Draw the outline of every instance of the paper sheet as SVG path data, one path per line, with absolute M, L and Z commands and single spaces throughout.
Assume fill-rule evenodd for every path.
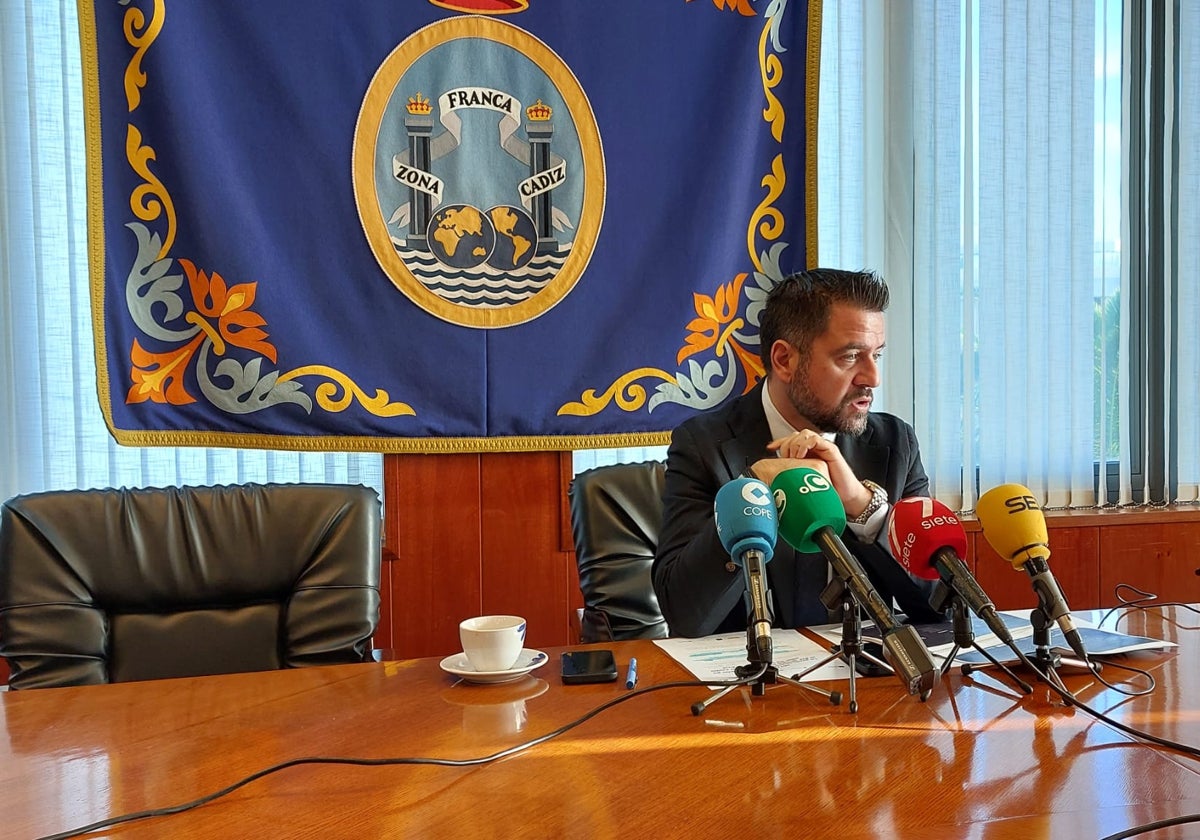
M 673 638 L 654 640 L 660 647 L 701 681 L 721 682 L 736 679 L 735 667 L 748 663 L 746 632 L 695 638 Z M 830 655 L 829 649 L 806 637 L 796 630 L 772 628 L 773 650 L 772 661 L 781 676 L 793 677 Z M 843 660 L 836 659 L 800 678 L 803 682 L 823 680 L 849 679 L 849 670 Z
M 1176 647 L 1173 642 L 1126 634 L 1115 631 L 1097 629 L 1093 623 L 1074 616 L 1073 621 L 1090 656 L 1103 656 L 1147 650 L 1158 650 Z M 954 650 L 954 634 L 952 621 L 938 624 L 917 625 L 916 629 L 938 665 Z M 1019 648 L 1028 655 L 1033 653 L 1032 627 L 1029 617 L 1032 610 L 1015 610 L 998 612 Z M 979 617 L 972 616 L 972 630 L 975 636 L 975 643 L 1001 662 L 1008 663 L 1017 661 L 1016 655 L 994 635 Z M 841 640 L 842 628 L 839 623 L 809 628 L 835 645 Z M 984 656 L 972 648 L 959 649 L 955 657 L 956 662 L 979 664 L 986 661 Z M 1050 643 L 1052 648 L 1073 655 L 1057 624 L 1051 626 Z M 864 639 L 878 639 L 879 634 L 871 621 L 862 621 L 862 634 Z

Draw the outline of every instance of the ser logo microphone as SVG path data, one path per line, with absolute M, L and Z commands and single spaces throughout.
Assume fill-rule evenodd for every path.
M 1041 509 L 1034 497 L 1030 495 L 1020 495 L 1009 498 L 1004 501 L 1004 505 L 1010 514 L 1015 514 L 1030 510 L 1039 510 Z

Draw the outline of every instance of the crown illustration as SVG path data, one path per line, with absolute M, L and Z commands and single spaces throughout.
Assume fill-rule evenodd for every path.
M 545 121 L 549 120 L 554 110 L 550 106 L 543 104 L 539 97 L 536 103 L 530 106 L 526 110 L 526 114 L 531 121 Z
M 409 97 L 406 108 L 410 114 L 419 115 L 426 115 L 430 113 L 432 109 L 428 99 L 418 91 L 415 96 Z

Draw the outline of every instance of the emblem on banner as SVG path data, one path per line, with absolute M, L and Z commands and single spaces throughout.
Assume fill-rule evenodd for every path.
M 549 47 L 521 29 L 486 17 L 451 18 L 421 29 L 397 46 L 379 67 L 362 103 L 354 140 L 354 187 L 359 216 L 375 258 L 395 286 L 418 306 L 448 322 L 489 329 L 523 323 L 541 315 L 567 296 L 582 274 L 594 249 L 604 209 L 604 164 L 598 130 L 588 100 L 571 71 Z

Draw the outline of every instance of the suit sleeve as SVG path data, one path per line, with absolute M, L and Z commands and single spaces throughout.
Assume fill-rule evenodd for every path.
M 921 460 L 919 448 L 914 429 L 907 424 L 903 424 L 904 439 L 904 445 L 898 448 L 904 452 L 904 462 L 905 466 L 903 488 L 899 497 L 891 500 L 893 503 L 899 499 L 911 496 L 929 496 L 929 481 Z
M 741 575 L 726 568 L 728 557 L 717 535 L 714 518 L 714 501 L 721 482 L 705 462 L 691 430 L 685 425 L 674 430 L 668 451 L 664 495 L 664 513 L 659 542 L 652 568 L 653 586 L 672 636 L 698 637 L 713 634 L 739 602 L 744 588 Z

